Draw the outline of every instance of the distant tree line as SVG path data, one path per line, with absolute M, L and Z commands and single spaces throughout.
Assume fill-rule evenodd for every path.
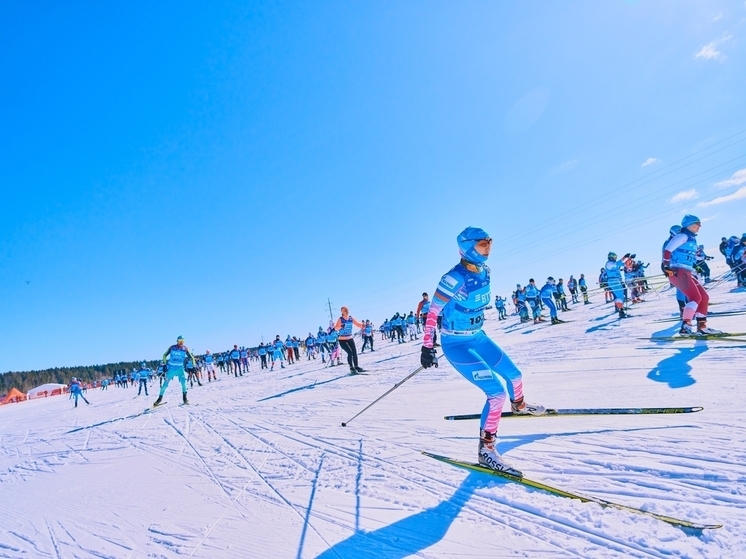
M 8 372 L 0 375 L 0 395 L 5 394 L 14 387 L 24 393 L 37 386 L 48 383 L 68 384 L 73 375 L 87 384 L 107 378 L 111 380 L 117 372 L 123 372 L 127 374 L 134 368 L 139 369 L 141 361 L 135 362 L 123 362 L 111 364 L 86 366 L 52 368 L 38 371 Z M 154 369 L 158 365 L 158 361 L 146 362 L 149 367 Z

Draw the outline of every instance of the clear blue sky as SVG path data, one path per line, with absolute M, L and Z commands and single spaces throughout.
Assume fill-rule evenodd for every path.
M 377 324 L 395 311 L 410 310 L 457 259 L 455 235 L 467 225 L 482 226 L 493 236 L 493 293 L 509 294 L 510 287 L 531 277 L 595 275 L 609 250 L 635 253 L 654 263 L 669 226 L 690 210 L 706 220 L 700 238 L 714 248 L 721 237 L 746 231 L 746 162 L 746 5 L 739 1 L 397 2 L 2 2 L 0 8 L 0 372 L 157 357 L 181 334 L 195 351 L 216 350 L 287 334 L 304 335 L 327 323 L 326 298 Z

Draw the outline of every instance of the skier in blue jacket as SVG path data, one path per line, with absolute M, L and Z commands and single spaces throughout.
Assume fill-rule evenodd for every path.
M 625 265 L 622 261 L 618 261 L 616 253 L 609 252 L 604 270 L 606 274 L 606 279 L 608 288 L 613 295 L 615 307 L 620 318 L 625 318 L 627 315 L 624 309 L 624 303 L 625 299 L 624 292 L 624 275 Z
M 539 302 L 540 293 L 535 284 L 535 281 L 532 277 L 524 290 L 525 299 L 531 307 L 534 324 L 541 322 L 544 320 L 541 316 L 541 308 Z
M 151 375 L 152 371 L 147 367 L 145 362 L 142 362 L 139 369 L 137 373 L 139 381 L 138 390 L 138 396 L 140 395 L 143 388 L 144 388 L 146 398 L 148 395 L 147 384 Z
M 587 283 L 583 273 L 581 274 L 578 282 L 578 286 L 582 294 L 584 300 L 584 304 L 590 304 L 587 291 Z
M 438 316 L 442 313 L 441 345 L 444 355 L 450 364 L 465 378 L 483 391 L 488 398 L 482 412 L 478 450 L 479 463 L 493 469 L 515 475 L 523 474 L 505 463 L 496 448 L 496 434 L 506 395 L 510 397 L 513 413 L 520 414 L 544 415 L 545 407 L 525 403 L 523 395 L 522 374 L 509 357 L 483 332 L 484 310 L 490 303 L 490 270 L 485 264 L 491 250 L 492 240 L 484 230 L 468 226 L 457 238 L 461 261 L 440 279 L 427 316 L 421 353 L 421 365 L 425 368 L 437 365 L 436 351 L 433 345 L 433 333 L 436 327 Z
M 557 318 L 557 308 L 554 302 L 554 296 L 556 292 L 556 284 L 553 277 L 549 276 L 545 284 L 540 291 L 540 297 L 544 304 L 550 309 L 551 325 L 559 324 L 565 322 Z
M 189 404 L 187 397 L 187 390 L 184 366 L 185 359 L 189 358 L 193 366 L 196 366 L 194 357 L 189 350 L 184 344 L 184 337 L 178 336 L 176 344 L 169 347 L 164 354 L 162 358 L 162 363 L 166 373 L 166 377 L 160 389 L 158 399 L 154 402 L 154 406 L 159 406 L 162 402 L 162 398 L 170 382 L 174 377 L 178 378 L 181 385 L 184 404 Z
M 78 397 L 82 398 L 87 404 L 91 403 L 83 396 L 82 387 L 82 383 L 76 377 L 72 377 L 69 387 L 70 393 L 74 397 L 75 401 L 74 407 L 78 407 Z

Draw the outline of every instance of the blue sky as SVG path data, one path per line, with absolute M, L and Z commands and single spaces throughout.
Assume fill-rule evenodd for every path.
M 690 210 L 706 220 L 700 236 L 713 249 L 721 237 L 746 231 L 746 3 L 738 2 L 217 2 L 1 3 L 0 8 L 0 300 L 0 372 L 157 357 L 180 334 L 195 351 L 216 350 L 287 334 L 305 335 L 328 322 L 327 300 L 377 324 L 396 311 L 410 310 L 457 259 L 455 237 L 466 225 L 483 226 L 493 237 L 493 293 L 507 294 L 517 281 L 598 271 L 608 251 L 635 252 L 654 264 L 668 228 Z

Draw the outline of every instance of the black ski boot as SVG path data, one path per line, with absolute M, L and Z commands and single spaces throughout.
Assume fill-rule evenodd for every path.
M 156 407 L 161 404 L 162 400 L 162 396 L 160 394 L 155 402 L 154 401 L 153 407 Z
M 189 402 L 187 398 L 187 392 L 183 392 L 183 404 L 188 406 Z

